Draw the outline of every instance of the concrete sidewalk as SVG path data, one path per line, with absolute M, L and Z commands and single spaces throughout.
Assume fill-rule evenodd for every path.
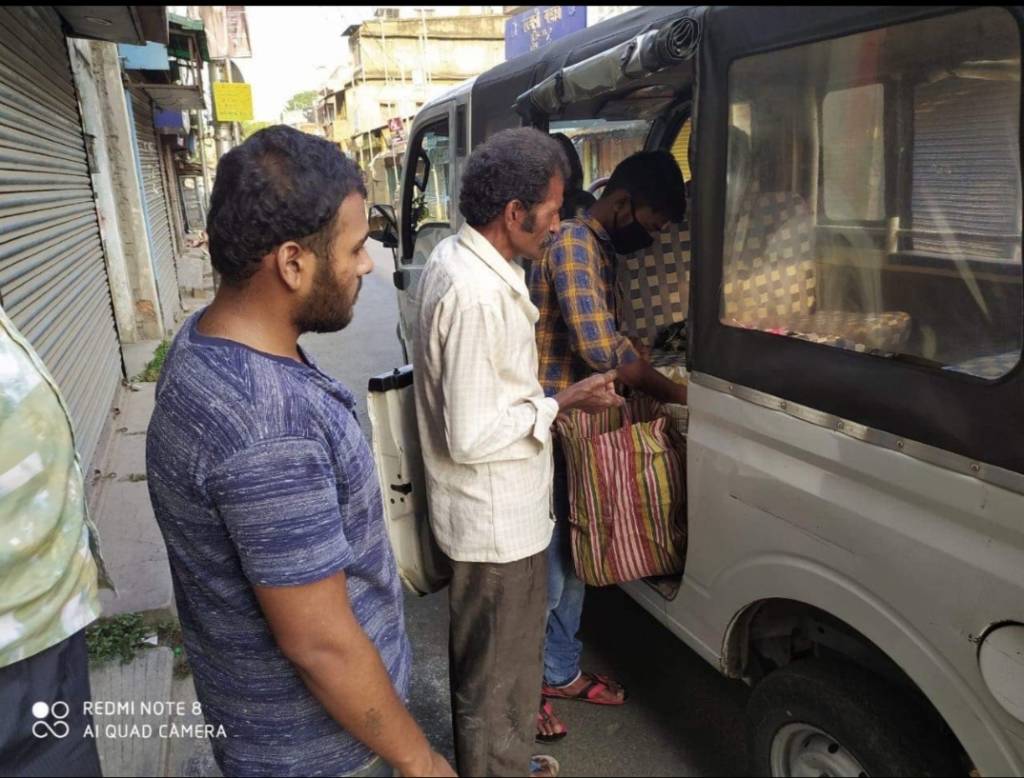
M 146 481 L 145 462 L 146 430 L 154 407 L 155 383 L 138 383 L 122 387 L 115 410 L 117 426 L 112 434 L 98 470 L 94 471 L 91 510 L 99 532 L 102 553 L 117 592 L 101 590 L 104 617 L 125 613 L 151 613 L 156 617 L 168 618 L 173 615 L 173 594 L 166 549 L 152 510 Z
M 167 553 L 150 503 L 145 464 L 146 431 L 154 409 L 156 384 L 128 381 L 122 386 L 115 402 L 110 427 L 92 473 L 87 474 L 90 511 L 98 529 L 103 557 L 117 592 L 100 590 L 104 618 L 139 612 L 152 624 L 177 619 Z M 115 660 L 90 667 L 93 700 L 135 704 L 176 701 L 186 703 L 187 716 L 164 715 L 153 718 L 132 714 L 96 718 L 97 742 L 104 776 L 219 776 L 208 739 L 184 737 L 122 737 L 117 730 L 149 724 L 155 733 L 163 725 L 202 725 L 202 717 L 192 713 L 196 698 L 192 677 L 174 677 L 172 652 L 168 647 L 140 648 L 133 661 L 123 665 Z M 206 291 L 189 286 L 183 289 L 183 313 L 177 325 L 212 299 L 212 287 L 208 258 L 202 250 L 191 249 L 191 262 L 199 267 L 198 277 Z M 139 375 L 152 358 L 161 341 L 146 341 L 125 347 L 125 364 L 128 377 Z
M 152 359 L 161 341 L 150 340 L 124 345 L 124 355 L 127 381 L 121 388 L 116 399 L 109 431 L 94 462 L 94 471 L 87 474 L 89 507 L 99 532 L 102 554 L 118 593 L 101 590 L 104 618 L 126 613 L 150 613 L 158 617 L 174 617 L 173 595 L 166 551 L 150 504 L 145 468 L 145 435 L 155 404 L 155 384 L 134 381 Z M 203 248 L 190 247 L 177 261 L 182 298 L 182 312 L 174 331 L 166 336 L 171 340 L 188 316 L 212 300 L 213 281 L 209 255 Z

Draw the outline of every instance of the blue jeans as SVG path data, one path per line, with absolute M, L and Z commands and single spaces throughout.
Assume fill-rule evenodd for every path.
M 556 522 L 548 554 L 548 616 L 544 649 L 544 680 L 547 685 L 560 686 L 573 682 L 580 670 L 582 644 L 576 637 L 580 625 L 585 593 L 585 584 L 576 576 L 571 553 L 569 514 L 569 499 L 567 466 L 562 448 L 556 438 L 554 448 L 554 466 L 553 493 Z

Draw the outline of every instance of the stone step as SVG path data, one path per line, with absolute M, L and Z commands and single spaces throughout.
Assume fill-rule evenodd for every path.
M 174 657 L 170 647 L 158 647 L 141 650 L 131 662 L 122 665 L 117 659 L 89 667 L 92 698 L 96 706 L 93 718 L 103 775 L 109 778 L 163 775 L 170 740 L 159 737 L 159 727 L 170 720 L 169 703 L 173 700 L 172 689 Z M 122 707 L 114 710 L 106 708 L 112 704 Z
M 157 349 L 162 341 L 157 339 L 124 344 L 122 348 L 127 376 L 131 379 L 143 371 L 153 358 Z

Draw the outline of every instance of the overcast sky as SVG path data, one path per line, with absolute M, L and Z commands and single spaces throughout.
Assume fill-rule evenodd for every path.
M 253 85 L 254 119 L 276 121 L 289 98 L 297 92 L 318 88 L 335 67 L 347 63 L 347 42 L 340 34 L 350 25 L 372 16 L 375 7 L 365 6 L 340 7 L 334 6 L 269 6 L 251 5 L 246 7 L 253 54 L 252 59 L 234 59 L 247 81 Z

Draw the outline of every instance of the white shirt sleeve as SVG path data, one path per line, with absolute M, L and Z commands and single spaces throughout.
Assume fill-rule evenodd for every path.
M 474 464 L 532 458 L 541 452 L 550 438 L 552 424 L 560 408 L 554 399 L 544 397 L 539 385 L 535 394 L 528 394 L 502 380 L 502 366 L 513 356 L 502 352 L 505 342 L 505 327 L 499 308 L 489 303 L 476 303 L 453 312 L 443 346 L 444 427 L 451 457 L 458 464 Z

